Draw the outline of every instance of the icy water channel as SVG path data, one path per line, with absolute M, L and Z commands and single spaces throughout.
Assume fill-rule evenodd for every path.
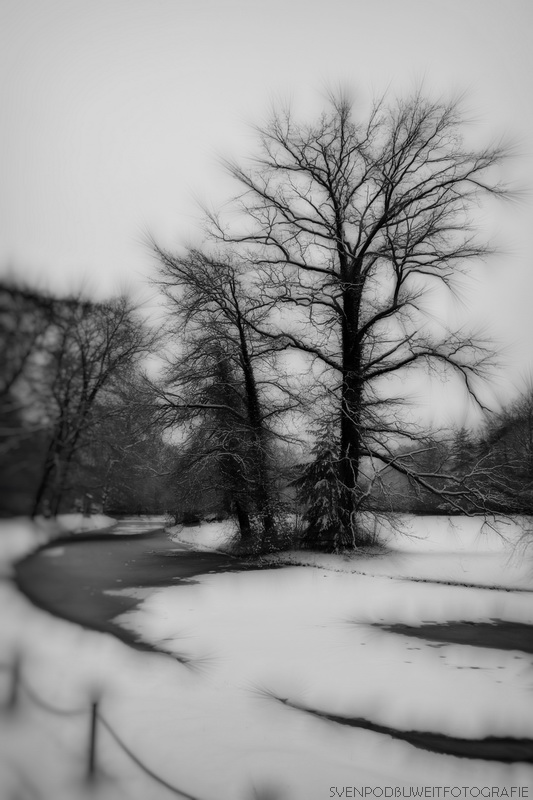
M 96 630 L 110 632 L 127 643 L 143 647 L 137 636 L 114 623 L 114 618 L 134 608 L 142 601 L 138 598 L 117 593 L 117 590 L 133 588 L 138 589 L 178 585 L 185 581 L 190 582 L 195 576 L 218 572 L 241 571 L 260 568 L 249 561 L 214 552 L 197 552 L 186 546 L 173 543 L 162 526 L 163 518 L 130 517 L 119 521 L 115 527 L 102 533 L 83 534 L 53 542 L 16 564 L 16 581 L 19 588 L 36 605 L 60 617 Z

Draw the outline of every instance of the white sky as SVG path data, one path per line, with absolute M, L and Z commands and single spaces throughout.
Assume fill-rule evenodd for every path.
M 62 291 L 82 286 L 100 295 L 128 287 L 136 290 L 154 266 L 143 241 L 148 230 L 167 246 L 186 244 L 199 235 L 196 198 L 217 204 L 231 192 L 217 158 L 230 154 L 240 158 L 253 149 L 254 137 L 249 125 L 265 119 L 272 104 L 290 98 L 297 109 L 320 103 L 326 87 L 349 86 L 363 103 L 387 88 L 393 93 L 411 89 L 422 80 L 429 93 L 467 92 L 466 112 L 478 122 L 481 139 L 503 133 L 518 141 L 523 152 L 515 172 L 523 183 L 533 187 L 533 4 L 526 0 L 199 0 L 0 0 L 0 273 L 15 273 Z M 497 215 L 500 241 L 513 252 L 492 262 L 486 286 L 480 282 L 478 298 L 471 296 L 472 315 L 488 321 L 508 347 L 512 376 L 533 368 L 532 267 L 528 236 L 533 224 L 533 200 Z

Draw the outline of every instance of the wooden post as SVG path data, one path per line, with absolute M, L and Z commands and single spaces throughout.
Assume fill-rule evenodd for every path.
M 89 782 L 93 781 L 95 777 L 97 768 L 96 763 L 96 734 L 98 710 L 98 703 L 94 700 L 91 704 L 90 717 L 90 731 L 89 744 L 88 767 L 87 778 Z
M 10 690 L 6 705 L 7 711 L 14 711 L 18 701 L 20 677 L 21 675 L 21 658 L 19 654 L 15 654 L 13 663 L 11 669 L 11 683 Z

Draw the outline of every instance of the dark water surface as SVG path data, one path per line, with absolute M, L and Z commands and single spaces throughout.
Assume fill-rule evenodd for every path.
M 162 528 L 129 535 L 126 530 L 139 530 L 140 520 L 127 520 L 120 523 L 117 531 L 86 536 L 78 535 L 68 540 L 56 540 L 22 560 L 15 566 L 15 577 L 18 587 L 35 605 L 60 617 L 100 631 L 110 632 L 127 643 L 142 646 L 133 632 L 126 631 L 112 621 L 115 617 L 137 606 L 142 601 L 136 598 L 105 593 L 111 590 L 134 588 L 150 588 L 175 585 L 199 575 L 217 572 L 240 571 L 260 568 L 251 561 L 219 553 L 194 551 L 186 546 L 175 544 Z
M 428 623 L 417 626 L 412 626 L 400 623 L 390 624 L 379 624 L 378 627 L 389 632 L 423 639 L 429 642 L 446 644 L 450 643 L 505 650 L 517 650 L 533 655 L 533 626 L 521 623 L 499 620 L 494 619 L 492 623 L 460 621 L 441 623 Z

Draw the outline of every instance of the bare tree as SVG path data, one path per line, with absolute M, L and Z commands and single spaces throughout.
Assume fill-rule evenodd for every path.
M 46 347 L 27 378 L 33 407 L 31 413 L 39 415 L 47 430 L 47 444 L 39 482 L 32 507 L 35 515 L 45 502 L 54 516 L 58 511 L 67 486 L 71 462 L 98 419 L 94 412 L 98 401 L 132 370 L 142 356 L 151 350 L 154 338 L 141 323 L 128 299 L 122 297 L 103 303 L 96 303 L 76 298 L 56 302 L 53 329 Z
M 231 497 L 243 539 L 251 539 L 254 534 L 260 548 L 272 545 L 278 537 L 278 498 L 273 471 L 275 457 L 273 443 L 281 434 L 274 424 L 291 405 L 288 391 L 276 376 L 275 362 L 279 348 L 276 343 L 258 335 L 254 329 L 262 323 L 265 313 L 251 300 L 244 284 L 245 277 L 239 264 L 229 258 L 216 257 L 194 250 L 182 257 L 171 254 L 154 245 L 160 261 L 160 284 L 169 300 L 175 340 L 182 352 L 170 365 L 166 387 L 160 394 L 161 412 L 170 425 L 191 423 L 190 445 L 195 451 L 189 460 L 197 477 L 203 473 L 213 479 L 213 459 L 217 464 L 221 491 Z
M 128 513 L 147 514 L 161 514 L 172 507 L 170 481 L 177 455 L 176 448 L 165 439 L 163 426 L 157 417 L 157 401 L 143 373 L 133 365 L 133 369 L 121 370 L 118 379 L 112 379 L 111 386 L 98 397 L 93 405 L 90 425 L 86 434 L 82 435 L 76 456 L 69 469 L 69 485 L 75 488 L 85 487 L 104 512 L 111 515 Z
M 255 331 L 280 347 L 297 350 L 307 359 L 323 389 L 322 417 L 339 432 L 335 468 L 338 484 L 339 528 L 332 547 L 354 547 L 360 539 L 356 518 L 366 496 L 361 475 L 363 464 L 390 465 L 426 488 L 446 492 L 441 480 L 420 472 L 398 457 L 398 447 L 423 435 L 402 412 L 405 383 L 420 369 L 459 380 L 467 395 L 482 407 L 477 380 L 487 365 L 491 349 L 469 335 L 451 331 L 432 319 L 430 291 L 436 287 L 455 292 L 454 278 L 489 250 L 477 237 L 471 212 L 483 195 L 504 195 L 494 171 L 505 155 L 504 147 L 471 148 L 461 139 L 462 121 L 456 105 L 431 102 L 416 93 L 412 98 L 388 105 L 383 100 L 373 107 L 366 121 L 358 121 L 346 99 L 333 98 L 330 110 L 308 125 L 295 122 L 290 112 L 275 114 L 269 125 L 259 131 L 261 150 L 250 169 L 229 163 L 230 172 L 243 188 L 233 219 L 227 222 L 211 214 L 211 225 L 217 240 L 237 249 L 249 261 L 251 281 L 264 308 L 270 307 L 271 313 L 251 323 Z
M 22 513 L 27 510 L 30 486 L 35 480 L 35 461 L 39 459 L 42 446 L 42 425 L 40 420 L 26 413 L 28 401 L 23 380 L 30 369 L 33 361 L 43 350 L 53 322 L 54 300 L 50 295 L 36 291 L 15 282 L 0 283 L 0 503 L 1 513 L 10 514 Z
M 260 524 L 265 514 L 267 531 L 273 525 L 272 508 L 274 501 L 269 480 L 269 453 L 259 443 L 250 426 L 246 403 L 245 386 L 235 367 L 235 353 L 226 342 L 204 338 L 201 344 L 203 352 L 197 352 L 194 361 L 186 356 L 186 382 L 183 364 L 175 364 L 171 378 L 172 396 L 164 399 L 164 415 L 173 424 L 188 425 L 188 440 L 181 446 L 181 456 L 176 465 L 176 482 L 178 487 L 182 513 L 200 515 L 203 510 L 227 515 L 236 514 L 242 541 L 252 542 L 255 531 L 261 539 L 262 530 L 254 531 L 254 519 L 257 515 Z M 266 463 L 267 475 L 260 474 Z

